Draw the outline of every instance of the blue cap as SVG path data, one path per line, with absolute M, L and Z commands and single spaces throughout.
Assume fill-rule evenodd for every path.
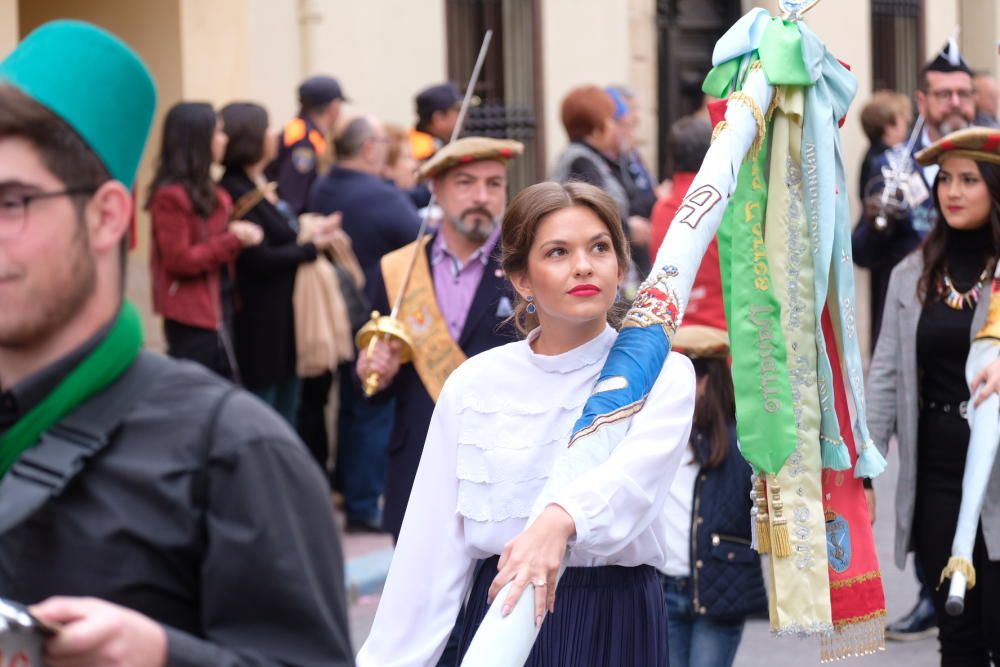
M 462 100 L 462 95 L 455 84 L 449 82 L 428 87 L 418 93 L 416 100 L 416 110 L 418 118 L 422 120 L 429 120 L 433 113 L 440 111 L 445 111 L 460 105 Z
M 335 100 L 347 100 L 338 81 L 334 78 L 329 76 L 315 76 L 306 80 L 299 86 L 298 93 L 300 105 L 307 108 L 312 108 L 325 105 Z
M 629 113 L 629 106 L 625 98 L 620 89 L 614 86 L 607 86 L 605 91 L 613 101 L 615 109 L 614 110 L 613 117 L 615 120 L 619 120 Z

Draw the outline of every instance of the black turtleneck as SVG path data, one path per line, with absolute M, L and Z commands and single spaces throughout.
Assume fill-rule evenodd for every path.
M 917 328 L 917 361 L 920 386 L 920 395 L 923 400 L 957 403 L 970 398 L 964 370 L 969 351 L 974 308 L 967 307 L 957 311 L 938 299 L 923 308 Z M 992 228 L 988 224 L 976 230 L 966 231 L 949 230 L 946 271 L 959 292 L 965 292 L 977 283 L 993 252 Z M 989 277 L 985 282 L 983 298 L 988 298 Z

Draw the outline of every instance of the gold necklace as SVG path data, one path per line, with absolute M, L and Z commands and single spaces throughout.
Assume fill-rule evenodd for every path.
M 955 287 L 951 279 L 946 270 L 942 273 L 942 282 L 941 291 L 945 292 L 943 299 L 946 305 L 955 310 L 962 310 L 967 306 L 973 309 L 979 301 L 982 289 L 988 276 L 988 272 L 985 268 L 974 286 L 965 292 L 959 292 Z

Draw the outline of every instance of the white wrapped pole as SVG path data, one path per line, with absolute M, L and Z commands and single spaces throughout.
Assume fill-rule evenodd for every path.
M 749 71 L 740 95 L 730 98 L 725 118 L 726 125 L 711 146 L 659 250 L 647 283 L 674 297 L 679 311 L 674 325 L 679 324 L 701 261 L 720 224 L 727 204 L 735 188 L 740 168 L 750 148 L 764 136 L 764 115 L 770 105 L 774 92 L 760 68 Z M 463 660 L 462 667 L 515 667 L 526 663 L 538 633 L 534 617 L 534 587 L 529 584 L 507 617 L 502 617 L 501 609 L 511 587 L 509 582 L 500 592 L 488 611 Z M 553 471 L 533 509 L 528 525 L 532 523 L 571 481 L 604 462 L 627 432 L 631 414 L 641 408 L 641 403 L 630 413 L 598 429 L 582 429 L 556 462 Z M 602 387 L 600 382 L 592 394 L 616 390 L 616 386 Z
M 964 610 L 964 601 L 967 585 L 975 583 L 975 574 L 972 568 L 972 557 L 981 511 L 1000 442 L 1000 398 L 994 392 L 977 408 L 972 407 L 974 396 L 969 400 L 968 415 L 971 432 L 962 485 L 962 499 L 952 547 L 952 554 L 942 578 L 952 577 L 945 609 L 951 615 L 960 615 Z M 972 345 L 966 367 L 966 379 L 970 383 L 974 376 L 1000 356 L 1000 345 L 994 338 L 977 338 Z M 991 315 L 998 296 L 991 295 Z

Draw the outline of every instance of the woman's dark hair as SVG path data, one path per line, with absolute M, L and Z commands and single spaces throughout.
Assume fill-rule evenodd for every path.
M 227 105 L 221 109 L 220 114 L 228 141 L 222 163 L 224 167 L 241 169 L 255 164 L 261 160 L 264 154 L 266 137 L 269 121 L 266 109 L 258 104 L 246 102 L 235 102 Z
M 726 358 L 702 357 L 692 359 L 698 380 L 705 378 L 705 387 L 696 400 L 693 421 L 693 430 L 702 434 L 708 445 L 707 452 L 703 452 L 698 458 L 700 465 L 704 468 L 714 468 L 719 466 L 725 461 L 730 449 L 730 427 L 735 419 L 735 400 L 731 371 Z
M 146 203 L 147 208 L 154 193 L 163 186 L 177 184 L 182 185 L 192 202 L 195 211 L 201 216 L 208 216 L 214 211 L 218 203 L 215 184 L 211 178 L 212 152 L 212 142 L 216 124 L 216 114 L 212 106 L 206 103 L 188 103 L 182 102 L 174 105 L 168 112 L 164 121 L 159 161 Z
M 923 270 L 917 285 L 917 294 L 922 303 L 926 306 L 941 298 L 938 287 L 942 282 L 947 262 L 947 251 L 953 231 L 944 219 L 938 194 L 938 187 L 941 173 L 939 169 L 932 191 L 934 204 L 937 214 L 937 221 L 928 233 L 921 246 L 923 261 Z M 986 268 L 988 275 L 992 275 L 1000 244 L 1000 165 L 977 161 L 976 164 L 990 194 L 991 204 L 988 223 L 991 227 L 993 243 L 992 248 L 984 247 L 983 254 L 988 260 Z
M 630 251 L 616 203 L 599 188 L 582 182 L 559 183 L 549 181 L 536 184 L 523 189 L 512 201 L 504 216 L 501 227 L 501 266 L 508 275 L 523 273 L 528 269 L 528 257 L 540 223 L 551 214 L 567 208 L 582 207 L 591 210 L 607 226 L 620 271 L 627 270 L 630 260 Z M 539 325 L 537 316 L 526 312 L 526 303 L 519 297 L 511 318 L 520 332 L 526 334 Z M 615 324 L 622 314 L 611 311 L 608 320 Z

